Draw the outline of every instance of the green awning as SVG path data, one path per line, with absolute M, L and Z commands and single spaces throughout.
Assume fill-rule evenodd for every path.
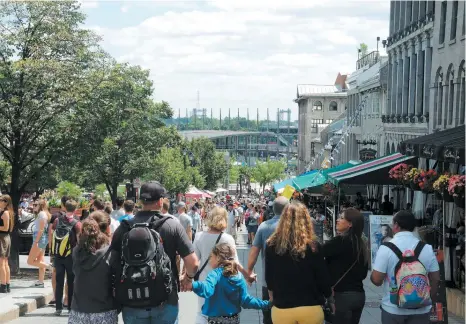
M 315 187 L 323 185 L 327 182 L 329 173 L 336 172 L 350 168 L 356 165 L 360 164 L 360 162 L 354 161 L 349 162 L 332 168 L 322 170 L 322 171 L 304 175 L 297 177 L 293 180 L 293 187 L 298 190 L 303 190 L 303 189 Z

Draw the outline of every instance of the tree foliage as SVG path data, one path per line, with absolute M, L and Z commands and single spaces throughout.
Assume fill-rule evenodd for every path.
M 214 143 L 210 140 L 206 138 L 199 138 L 197 139 L 193 139 L 188 145 L 189 149 L 193 154 L 194 162 L 199 168 L 199 172 L 205 179 L 205 188 L 211 190 L 216 190 L 219 181 L 225 177 L 228 167 L 223 153 L 216 151 Z
M 367 44 L 363 43 L 360 43 L 360 48 L 359 46 L 360 53 L 360 57 L 363 57 L 368 54 L 368 48 Z
M 269 160 L 265 162 L 258 162 L 253 169 L 252 173 L 255 181 L 259 182 L 260 186 L 261 186 L 263 191 L 265 190 L 265 186 L 275 181 L 280 180 L 285 177 L 285 173 L 286 165 L 283 161 L 273 161 Z
M 91 90 L 90 96 L 92 100 L 79 106 L 75 122 L 80 125 L 79 147 L 81 154 L 81 162 L 80 167 L 86 169 L 97 183 L 105 183 L 113 202 L 118 194 L 118 185 L 128 179 L 133 179 L 144 175 L 149 167 L 152 160 L 164 145 L 177 145 L 181 140 L 173 127 L 167 128 L 161 120 L 172 116 L 172 110 L 167 102 L 156 103 L 152 101 L 153 84 L 149 77 L 149 71 L 137 66 L 110 62 L 92 76 L 101 80 L 98 86 Z
M 199 188 L 204 188 L 205 184 L 205 179 L 201 174 L 198 168 L 199 167 L 191 166 L 187 157 L 183 155 L 180 147 L 164 147 L 152 162 L 148 171 L 144 178 L 148 180 L 154 180 L 158 181 L 172 194 L 185 193 L 191 184 Z
M 19 201 L 21 193 L 25 190 L 29 183 L 48 170 L 51 164 L 73 147 L 73 125 L 69 123 L 71 111 L 84 97 L 83 87 L 87 82 L 87 75 L 92 66 L 92 60 L 101 53 L 97 46 L 98 38 L 90 31 L 82 28 L 85 17 L 79 10 L 79 3 L 71 1 L 49 2 L 38 2 L 2 1 L 0 5 L 0 78 L 0 152 L 11 165 L 11 181 L 10 192 L 16 207 Z
M 58 184 L 56 190 L 59 197 L 65 196 L 71 197 L 77 201 L 79 201 L 83 192 L 81 188 L 77 185 L 73 183 L 67 181 L 63 181 Z

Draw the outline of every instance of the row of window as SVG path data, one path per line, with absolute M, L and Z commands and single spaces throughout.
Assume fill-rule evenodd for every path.
M 447 18 L 448 3 L 451 3 L 452 16 L 451 17 L 450 36 L 450 40 L 454 40 L 456 37 L 458 18 L 458 9 L 459 1 L 443 1 L 441 5 L 440 29 L 439 38 L 439 44 L 443 44 L 445 41 L 446 28 Z M 465 16 L 463 13 L 462 18 L 462 35 L 465 35 Z
M 331 101 L 329 105 L 329 111 L 338 111 L 338 106 L 337 102 L 333 101 Z M 323 108 L 322 102 L 320 101 L 315 101 L 313 105 L 313 110 L 322 110 Z

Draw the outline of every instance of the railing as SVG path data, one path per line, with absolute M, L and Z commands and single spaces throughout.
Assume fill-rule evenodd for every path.
M 380 56 L 378 51 L 374 51 L 360 58 L 356 63 L 356 70 L 358 70 L 366 66 L 370 66 L 369 67 L 375 64 L 380 61 Z

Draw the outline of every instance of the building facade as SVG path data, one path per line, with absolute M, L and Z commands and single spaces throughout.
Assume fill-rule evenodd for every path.
M 347 92 L 346 77 L 339 74 L 335 85 L 326 86 L 318 85 L 297 85 L 297 97 L 294 101 L 298 104 L 299 111 L 298 130 L 298 173 L 305 172 L 307 168 L 316 168 L 319 161 L 315 161 L 315 165 L 310 165 L 311 161 L 326 143 L 321 143 L 320 133 L 346 110 L 347 98 Z
M 432 41 L 433 45 L 432 66 L 429 113 L 431 117 L 429 121 L 429 128 L 430 132 L 458 126 L 464 124 L 465 120 L 465 6 L 466 2 L 462 1 L 437 1 L 435 4 L 435 15 Z
M 382 118 L 384 125 L 386 153 L 392 153 L 397 151 L 401 141 L 427 134 L 430 116 L 429 106 L 432 63 L 434 19 L 435 13 L 435 1 L 390 1 L 390 34 L 387 39 L 388 67 L 388 87 L 387 108 Z
M 384 146 L 383 125 L 380 118 L 385 110 L 386 112 L 387 92 L 386 84 L 387 82 L 388 56 L 380 56 L 379 52 L 372 52 L 361 58 L 357 62 L 357 70 L 353 72 L 348 80 L 349 89 L 348 94 L 348 106 L 346 123 L 347 127 L 345 133 L 346 138 L 345 142 L 345 146 L 340 149 L 340 163 L 345 163 L 351 160 L 367 160 L 385 155 Z

